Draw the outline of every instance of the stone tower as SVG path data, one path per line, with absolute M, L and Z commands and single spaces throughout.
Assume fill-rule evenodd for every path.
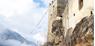
M 94 17 L 93 10 L 94 10 L 93 7 L 94 0 L 52 0 L 50 4 L 49 3 L 48 14 L 49 15 L 48 19 L 49 17 L 48 21 L 49 19 L 48 26 L 48 36 L 47 43 L 44 45 L 49 46 L 78 46 L 76 45 L 85 46 L 93 46 L 94 43 L 93 42 L 94 38 L 93 40 L 94 36 L 93 37 L 94 32 L 93 34 L 94 28 L 93 29 L 94 25 L 94 20 L 93 15 Z
M 50 4 L 49 5 L 48 12 L 49 18 L 48 16 L 49 20 L 49 21 L 48 25 L 49 23 L 48 28 L 48 42 L 55 42 L 53 41 L 55 37 L 55 34 L 57 33 L 61 33 L 57 31 L 61 30 L 56 28 L 63 27 L 62 26 L 62 19 L 61 21 L 62 17 L 62 14 L 65 8 L 66 4 L 68 1 L 66 0 L 52 0 Z M 55 28 L 52 27 L 55 26 Z M 59 27 L 58 26 L 59 24 Z M 55 32 L 55 31 L 56 31 L 57 32 Z

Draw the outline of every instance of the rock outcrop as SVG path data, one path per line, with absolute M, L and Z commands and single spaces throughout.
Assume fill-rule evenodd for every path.
M 73 31 L 71 36 L 67 36 L 66 35 L 67 39 L 65 39 L 65 41 L 67 45 L 68 46 L 93 46 L 94 35 L 93 37 L 94 33 L 94 16 L 90 15 L 92 16 L 86 17 L 85 17 L 78 23 Z M 68 34 L 69 34 L 69 33 L 68 32 Z
M 67 30 L 67 33 L 65 38 L 64 35 L 64 27 L 62 27 L 62 20 L 55 20 L 53 24 L 52 25 L 52 33 L 54 36 L 51 43 L 51 41 L 49 41 L 43 46 L 93 46 L 94 42 L 93 39 L 94 41 L 94 35 L 93 37 L 94 33 L 94 15 L 89 16 L 85 17 L 82 19 L 81 20 L 79 23 L 77 23 L 74 29 L 70 28 Z M 74 32 L 69 32 L 72 31 Z

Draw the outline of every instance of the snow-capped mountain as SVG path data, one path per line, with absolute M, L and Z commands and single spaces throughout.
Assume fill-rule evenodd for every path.
M 7 43 L 9 43 L 10 46 L 12 41 L 14 44 L 12 46 L 15 46 L 15 44 L 17 44 L 17 42 L 20 43 L 18 44 L 19 45 L 19 44 L 24 44 L 24 43 L 31 46 L 38 46 L 34 43 L 31 41 L 26 40 L 24 37 L 21 36 L 21 35 L 17 33 L 7 29 L 5 31 L 0 32 L 0 46 L 2 45 L 3 46 L 4 45 L 4 46 L 7 46 L 8 44 Z M 6 42 L 8 42 L 6 43 Z M 16 42 L 16 43 L 15 43 Z
M 0 46 L 39 46 L 37 44 L 32 41 L 29 41 L 23 37 L 18 33 L 14 31 L 13 31 L 5 26 L 4 27 L 4 23 L 1 22 L 0 25 Z
M 47 40 L 46 37 L 46 33 L 47 35 L 46 31 L 42 31 L 46 29 L 41 28 L 39 30 L 38 27 L 34 30 L 33 30 L 32 34 L 30 30 L 30 34 L 26 34 L 25 32 L 19 32 L 22 31 L 17 28 L 16 32 L 14 28 L 9 25 L 11 24 L 7 24 L 7 21 L 6 23 L 0 15 L 1 18 L 0 19 L 0 46 L 39 46 L 43 45 L 46 41 Z M 24 31 L 25 31 L 25 30 L 24 29 Z
M 17 41 L 19 44 L 24 44 L 24 43 L 31 46 L 38 46 L 34 42 L 26 40 L 25 38 L 20 35 L 20 34 L 17 33 L 7 29 L 5 31 L 0 32 L 0 46 L 2 45 L 3 46 L 4 45 L 5 46 L 9 45 L 5 43 L 8 42 L 11 45 L 11 42 L 13 42 L 14 43 L 14 45 L 11 46 L 15 46 L 15 44 L 17 44 Z M 15 43 L 16 42 L 16 43 Z

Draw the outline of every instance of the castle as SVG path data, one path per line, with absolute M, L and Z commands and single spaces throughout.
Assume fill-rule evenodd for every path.
M 94 3 L 93 5 L 94 1 L 95 0 L 52 0 L 49 5 L 48 12 L 49 17 L 47 18 L 49 19 L 48 26 L 48 34 L 47 45 L 45 46 L 77 46 L 77 43 L 81 42 L 82 43 L 83 41 L 86 41 L 82 39 L 84 39 L 87 38 L 83 36 L 86 36 L 86 33 L 91 34 L 92 37 L 90 38 L 93 38 L 93 31 L 94 31 L 93 26 L 94 28 L 93 22 L 94 24 L 93 19 L 94 21 L 93 15 L 94 17 L 93 13 L 94 9 L 93 10 L 94 6 Z M 92 40 L 89 44 L 92 46 L 93 44 L 93 39 Z M 90 30 L 88 25 L 87 27 L 85 26 L 90 24 L 91 25 L 90 29 L 91 28 Z M 85 33 L 84 35 L 81 36 L 80 31 L 82 34 Z M 83 46 L 88 46 L 86 45 L 80 45 Z M 85 23 L 87 22 L 88 24 Z M 85 32 L 83 32 L 84 30 Z M 81 40 L 82 40 L 83 40 L 82 42 Z M 90 21 L 91 20 L 93 21 Z M 78 29 L 80 30 L 77 30 Z

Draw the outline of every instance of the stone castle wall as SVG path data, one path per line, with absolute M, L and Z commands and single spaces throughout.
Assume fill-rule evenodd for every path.
M 94 11 L 93 6 L 94 0 L 60 0 L 65 2 L 64 6 L 61 7 L 64 9 L 60 10 L 63 11 L 62 13 L 59 13 L 60 11 L 58 12 L 58 6 L 56 0 L 53 5 L 55 6 L 50 6 L 49 9 L 49 17 L 48 32 L 48 40 L 46 44 L 43 46 L 93 46 L 93 39 L 94 41 L 93 37 L 94 39 L 93 35 L 94 27 L 93 29 L 94 25 L 94 18 L 93 9 Z M 88 38 L 89 37 L 91 38 Z

